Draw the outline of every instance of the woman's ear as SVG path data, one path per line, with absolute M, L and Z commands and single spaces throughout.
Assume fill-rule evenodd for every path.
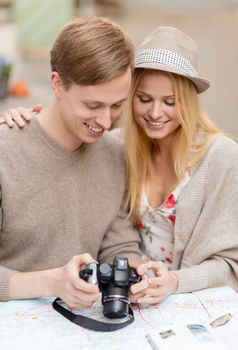
M 54 92 L 56 97 L 60 98 L 62 96 L 62 92 L 64 87 L 63 88 L 63 83 L 58 73 L 54 71 L 54 72 L 51 73 L 51 82 L 52 88 Z

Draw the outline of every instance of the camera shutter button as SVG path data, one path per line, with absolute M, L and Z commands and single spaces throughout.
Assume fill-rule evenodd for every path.
M 109 275 L 111 274 L 111 270 L 112 270 L 109 264 L 104 263 L 100 265 L 99 268 L 101 274 L 105 275 Z

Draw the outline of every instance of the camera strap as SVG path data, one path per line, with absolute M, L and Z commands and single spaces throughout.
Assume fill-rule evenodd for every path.
M 128 316 L 124 322 L 116 323 L 109 323 L 100 321 L 87 317 L 83 315 L 76 314 L 67 309 L 61 305 L 62 302 L 60 298 L 56 298 L 53 302 L 52 305 L 55 310 L 72 322 L 82 327 L 92 330 L 102 332 L 109 332 L 123 328 L 130 324 L 134 321 L 134 316 L 133 311 L 131 307 L 129 307 L 129 311 Z

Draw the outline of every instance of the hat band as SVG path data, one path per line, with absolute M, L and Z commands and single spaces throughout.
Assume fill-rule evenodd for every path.
M 186 74 L 193 77 L 197 77 L 198 75 L 197 71 L 196 71 L 192 65 L 186 58 L 179 54 L 175 52 L 169 50 L 152 48 L 153 49 L 146 49 L 139 51 L 136 57 L 136 66 L 145 63 L 157 63 L 169 66 Z

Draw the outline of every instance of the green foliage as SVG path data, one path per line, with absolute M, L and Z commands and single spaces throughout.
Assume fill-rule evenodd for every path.
M 9 61 L 5 58 L 4 57 L 0 57 L 0 76 L 9 76 L 11 72 L 12 65 L 11 65 L 10 61 Z

